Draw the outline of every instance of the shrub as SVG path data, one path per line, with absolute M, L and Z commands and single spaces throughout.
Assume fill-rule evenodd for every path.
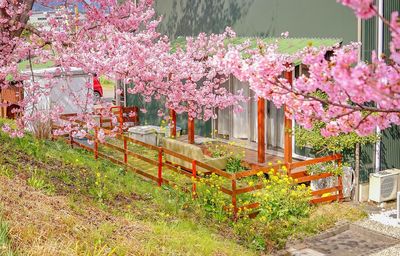
M 327 162 L 325 163 L 320 163 L 313 165 L 307 166 L 307 168 L 306 170 L 308 175 L 314 175 L 324 173 L 330 173 L 335 176 L 341 176 L 343 173 L 343 166 L 338 166 L 336 163 L 332 162 Z M 346 164 L 343 165 L 346 166 Z
M 263 222 L 271 222 L 277 220 L 288 220 L 295 223 L 300 218 L 307 217 L 310 211 L 310 206 L 309 201 L 311 198 L 311 193 L 310 188 L 301 183 L 301 185 L 297 184 L 293 178 L 289 177 L 286 173 L 285 166 L 283 172 L 275 172 L 272 169 L 269 173 L 269 179 L 265 179 L 261 172 L 259 176 L 265 186 L 261 191 L 254 194 L 255 197 L 260 204 L 258 217 L 256 218 Z
M 230 173 L 236 173 L 241 171 L 245 169 L 242 165 L 242 158 L 233 156 L 232 156 L 227 159 L 226 171 Z
M 245 151 L 240 147 L 236 147 L 235 142 L 223 143 L 225 142 L 211 142 L 206 144 L 206 148 L 210 155 L 210 156 L 215 158 L 222 157 L 227 157 L 227 160 L 226 171 L 230 173 L 236 173 L 244 170 L 246 168 L 242 165 L 242 161 L 245 155 Z
M 30 186 L 38 190 L 40 190 L 50 195 L 54 194 L 55 190 L 55 188 L 53 184 L 49 182 L 47 182 L 43 174 L 38 169 L 34 169 L 32 172 L 32 173 L 31 177 L 28 178 L 27 183 Z
M 230 220 L 232 216 L 232 211 L 233 205 L 231 204 L 230 197 L 225 194 L 220 190 L 224 182 L 224 178 L 213 173 L 205 178 L 200 178 L 196 183 L 197 188 L 195 196 L 198 198 L 194 202 L 198 208 L 202 208 L 205 212 L 206 216 L 210 217 L 220 222 Z

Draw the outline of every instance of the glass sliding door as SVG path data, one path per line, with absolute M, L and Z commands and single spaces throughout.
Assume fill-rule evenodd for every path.
M 251 138 L 250 131 L 250 113 L 251 105 L 250 107 L 251 101 L 239 103 L 242 108 L 244 110 L 238 113 L 233 112 L 232 115 L 233 119 L 232 128 L 232 137 L 235 139 L 244 140 L 248 140 Z M 244 96 L 248 98 L 250 95 L 250 90 L 248 84 L 241 82 L 235 78 L 232 79 L 232 88 L 234 93 L 242 89 Z
M 230 107 L 223 109 L 218 109 L 217 114 L 217 120 L 215 120 L 215 129 L 216 130 L 212 131 L 213 135 L 219 138 L 223 138 L 228 139 L 231 137 L 232 117 L 232 109 L 233 108 Z M 230 78 L 221 86 L 223 87 L 230 91 L 232 86 L 231 83 L 232 78 Z
M 250 136 L 251 142 L 257 143 L 258 141 L 258 100 L 255 96 L 255 94 L 252 90 L 251 93 L 251 97 L 250 101 L 251 111 L 250 119 L 251 119 L 250 123 L 251 129 L 251 138 Z
M 273 103 L 268 101 L 266 105 L 267 105 L 267 124 L 266 128 L 267 132 L 267 149 L 270 150 L 283 152 L 284 137 L 284 108 L 282 107 L 278 109 Z
M 245 102 L 240 103 L 242 111 L 238 113 L 233 112 L 233 107 L 221 110 L 218 110 L 218 118 L 215 122 L 215 126 L 217 131 L 215 135 L 220 138 L 235 140 L 246 142 L 246 146 L 252 146 L 247 143 L 253 142 L 257 142 L 257 132 L 258 128 L 257 119 L 257 101 L 254 100 L 254 93 L 249 88 L 248 83 L 244 83 L 233 77 L 229 77 L 231 78 L 225 83 L 224 87 L 228 89 L 231 93 L 237 93 L 240 89 L 243 93 L 244 97 L 249 98 L 249 100 Z

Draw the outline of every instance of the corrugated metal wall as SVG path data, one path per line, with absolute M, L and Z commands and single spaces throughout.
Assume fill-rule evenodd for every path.
M 375 148 L 376 148 L 375 144 L 370 144 L 368 145 L 362 146 L 360 152 L 360 177 L 359 182 L 361 183 L 368 182 L 369 180 L 369 174 L 375 172 Z
M 378 18 L 372 18 L 367 20 L 363 20 L 361 24 L 362 28 L 361 36 L 362 44 L 362 48 L 361 57 L 364 61 L 371 62 L 371 56 L 372 52 L 377 50 L 378 42 Z M 375 147 L 374 143 L 369 145 L 361 146 L 360 155 L 360 183 L 368 182 L 369 178 L 369 174 L 375 172 Z
M 400 11 L 400 0 L 386 0 L 382 3 L 384 4 L 384 8 L 383 15 L 385 18 L 385 19 L 390 20 L 392 12 L 396 11 Z M 389 29 L 387 26 L 384 26 L 384 30 L 383 47 L 383 53 L 387 56 L 391 55 L 390 54 L 390 51 L 389 44 L 391 37 Z
M 380 155 L 380 170 L 391 168 L 400 168 L 400 130 L 399 126 L 394 126 L 381 132 Z M 362 40 L 363 46 L 362 55 L 362 59 L 369 62 L 371 59 L 371 52 L 377 50 L 378 40 L 377 36 L 378 34 L 378 18 L 373 18 L 362 22 Z M 363 182 L 368 181 L 368 174 L 375 171 L 375 145 L 369 145 L 361 148 L 361 166 L 360 181 Z M 384 0 L 383 13 L 384 17 L 390 20 L 390 17 L 393 11 L 400 11 L 400 0 Z M 390 55 L 389 43 L 391 39 L 390 31 L 387 26 L 384 26 L 383 35 L 383 52 L 386 56 Z
M 382 134 L 381 148 L 380 157 L 380 169 L 383 170 L 390 168 L 400 168 L 400 126 L 392 126 L 392 127 L 383 131 Z M 390 20 L 392 12 L 396 11 L 400 11 L 400 0 L 386 0 L 383 2 L 384 6 L 384 17 L 389 20 Z M 390 56 L 390 47 L 389 45 L 391 38 L 390 32 L 387 26 L 384 26 L 383 41 L 383 52 L 386 56 Z
M 400 168 L 400 126 L 392 126 L 391 128 L 387 129 L 382 132 L 381 148 L 380 157 L 380 165 L 381 163 L 380 169 L 383 170 L 393 168 Z
M 361 56 L 362 54 L 362 59 L 369 62 L 371 61 L 371 54 L 372 52 L 377 50 L 377 32 L 378 34 L 377 25 L 377 18 L 370 18 L 372 19 L 364 20 L 362 22 L 362 51 Z
M 227 26 L 232 27 L 239 36 L 279 37 L 282 32 L 289 31 L 291 37 L 320 37 L 341 38 L 346 43 L 357 40 L 357 20 L 352 10 L 340 4 L 335 0 L 155 0 L 155 7 L 157 15 L 163 15 L 163 20 L 160 25 L 160 30 L 165 33 L 174 40 L 178 36 L 191 36 L 196 35 L 200 32 L 215 33 L 220 33 L 224 31 Z

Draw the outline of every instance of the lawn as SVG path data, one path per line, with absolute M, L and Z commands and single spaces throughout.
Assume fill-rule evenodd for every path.
M 108 78 L 104 76 L 100 76 L 100 80 L 99 78 L 101 84 L 104 90 L 105 89 L 113 89 L 115 87 L 116 83 L 115 81 Z
M 158 187 L 154 184 L 105 160 L 94 160 L 92 154 L 80 149 L 72 149 L 62 141 L 39 141 L 28 135 L 19 139 L 12 139 L 0 132 L 0 215 L 0 243 L 6 244 L 3 248 L 21 255 L 220 255 L 254 255 L 271 252 L 284 246 L 288 239 L 295 239 L 311 235 L 331 227 L 339 220 L 357 220 L 365 215 L 362 209 L 348 204 L 327 204 L 312 208 L 310 217 L 297 220 L 295 224 L 285 221 L 275 222 L 270 225 L 261 225 L 255 220 L 244 219 L 234 223 L 229 219 L 218 219 L 216 213 L 204 210 L 205 205 L 193 200 L 191 196 L 168 186 Z M 1 230 L 5 230 L 6 239 L 1 237 Z

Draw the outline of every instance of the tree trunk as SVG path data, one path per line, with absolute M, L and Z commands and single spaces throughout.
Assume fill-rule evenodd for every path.
M 359 187 L 360 161 L 360 145 L 361 144 L 357 143 L 355 149 L 355 171 L 353 195 L 353 201 L 357 203 L 359 202 Z
M 21 14 L 16 15 L 12 17 L 9 16 L 5 9 L 1 8 L 0 11 L 0 17 L 2 18 L 9 19 L 9 23 L 5 25 L 3 24 L 1 28 L 4 31 L 9 30 L 10 27 L 20 24 L 21 25 L 18 29 L 11 31 L 10 36 L 13 37 L 19 37 L 22 33 L 29 19 L 31 10 L 32 10 L 33 5 L 35 2 L 35 0 L 19 0 L 12 3 L 15 5 L 23 4 L 24 5 L 24 9 Z

